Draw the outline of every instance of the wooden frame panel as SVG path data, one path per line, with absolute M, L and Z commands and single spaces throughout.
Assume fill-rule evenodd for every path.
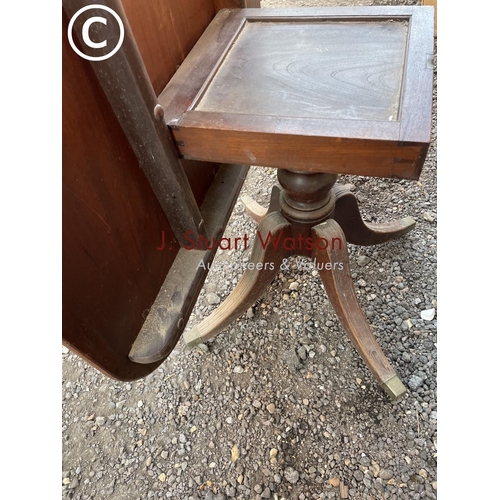
M 166 111 L 166 115 L 181 156 L 185 158 L 307 170 L 417 179 L 421 170 L 430 139 L 432 87 L 432 58 L 433 48 L 432 25 L 433 8 L 420 7 L 340 7 L 315 9 L 249 9 L 219 12 L 200 40 L 159 98 Z M 406 56 L 401 88 L 399 116 L 393 121 L 352 120 L 317 118 L 309 116 L 301 118 L 284 116 L 257 116 L 251 113 L 224 113 L 200 111 L 197 107 L 246 25 L 253 22 L 296 22 L 300 23 L 349 22 L 379 22 L 394 20 L 408 22 Z

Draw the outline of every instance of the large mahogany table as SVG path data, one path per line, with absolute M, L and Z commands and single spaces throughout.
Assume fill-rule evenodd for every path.
M 400 236 L 412 229 L 416 222 L 410 217 L 386 224 L 367 224 L 362 220 L 354 194 L 335 182 L 339 173 L 415 180 L 419 177 L 430 141 L 433 62 L 433 9 L 425 7 L 356 7 L 352 8 L 223 10 L 219 12 L 158 99 L 157 113 L 168 124 L 180 156 L 185 159 L 274 167 L 278 168 L 279 187 L 274 187 L 268 211 L 246 199 L 246 210 L 258 221 L 260 233 L 280 240 L 281 244 L 263 246 L 256 238 L 251 259 L 256 269 L 246 271 L 238 285 L 222 305 L 203 321 L 183 336 L 189 346 L 205 341 L 223 330 L 253 304 L 277 274 L 282 260 L 295 253 L 315 259 L 326 291 L 344 329 L 377 380 L 392 398 L 399 398 L 406 389 L 379 346 L 358 303 L 349 268 L 347 242 L 362 245 L 379 244 Z

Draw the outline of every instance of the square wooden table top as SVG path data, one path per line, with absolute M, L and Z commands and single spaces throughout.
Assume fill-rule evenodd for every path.
M 220 11 L 181 66 L 159 98 L 181 156 L 191 159 L 303 170 L 418 179 L 430 140 L 433 66 L 433 7 L 341 7 L 309 9 L 245 9 Z

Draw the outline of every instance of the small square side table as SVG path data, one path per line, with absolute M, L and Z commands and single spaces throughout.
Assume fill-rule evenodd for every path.
M 415 180 L 419 177 L 430 141 L 433 67 L 433 9 L 429 7 L 348 7 L 344 8 L 258 9 L 222 10 L 217 15 L 160 96 L 159 102 L 181 158 L 223 163 L 277 167 L 280 186 L 274 186 L 268 211 L 247 198 L 246 209 L 259 223 L 258 233 L 280 243 L 264 245 L 256 238 L 250 259 L 253 264 L 224 303 L 202 322 L 183 336 L 189 346 L 204 341 L 220 332 L 252 305 L 279 272 L 280 263 L 290 255 L 297 254 L 313 258 L 332 304 L 347 334 L 377 380 L 392 398 L 399 398 L 406 389 L 380 348 L 358 303 L 349 268 L 347 242 L 363 245 L 377 244 L 399 237 L 414 227 L 415 222 L 411 217 L 385 224 L 367 224 L 361 218 L 355 197 L 344 187 L 335 183 L 339 174 L 385 177 Z

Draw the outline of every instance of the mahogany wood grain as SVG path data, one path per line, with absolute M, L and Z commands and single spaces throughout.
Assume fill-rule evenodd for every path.
M 378 121 L 397 121 L 398 115 L 405 56 L 408 22 L 402 21 L 360 22 L 350 23 L 303 21 L 299 23 L 274 21 L 276 22 L 247 22 L 211 81 L 209 87 L 193 109 L 200 111 L 282 117 L 338 119 Z
M 263 207 L 249 196 L 243 196 L 241 200 L 244 206 L 246 213 L 252 217 L 256 222 L 260 223 L 264 217 L 268 214 L 276 211 L 280 211 L 280 200 L 281 190 L 279 186 L 275 185 L 272 189 L 271 193 L 271 197 L 268 209 Z
M 179 247 L 167 220 L 107 99 L 88 61 L 81 58 L 72 50 L 67 39 L 68 17 L 63 10 L 62 20 L 63 104 L 62 130 L 63 150 L 62 192 L 63 210 L 63 276 L 62 331 L 63 343 L 107 375 L 122 380 L 133 380 L 147 375 L 160 364 L 161 360 L 145 364 L 137 364 L 129 360 L 128 354 L 168 273 L 178 254 Z M 156 94 L 165 86 L 215 15 L 216 9 L 212 0 L 147 0 L 140 2 L 123 0 L 124 8 Z M 219 163 L 204 163 L 184 159 L 182 163 L 198 205 L 201 205 L 218 169 Z M 157 251 L 163 230 L 171 250 L 167 252 Z M 203 282 L 204 276 L 194 284 L 197 295 Z
M 290 252 L 284 249 L 284 245 L 279 245 L 275 248 L 269 243 L 265 248 L 257 237 L 253 246 L 250 260 L 255 266 L 261 265 L 263 269 L 259 270 L 257 268 L 245 270 L 242 278 L 232 292 L 220 306 L 204 320 L 189 331 L 184 334 L 186 344 L 192 346 L 205 341 L 216 335 L 244 313 L 247 309 L 253 305 L 280 271 L 280 265 L 283 259 L 289 256 Z M 259 225 L 258 229 L 264 239 L 270 235 L 276 240 L 281 233 L 283 239 L 291 236 L 291 226 L 277 211 L 266 216 Z
M 125 380 L 132 380 L 146 375 L 156 368 L 157 364 L 139 366 L 129 361 L 127 355 L 132 344 L 179 248 L 162 210 L 144 174 L 138 166 L 137 160 L 89 64 L 73 52 L 66 37 L 68 18 L 63 13 L 63 31 L 62 58 L 63 62 L 62 171 L 62 203 L 63 209 L 62 232 L 63 248 L 62 277 L 62 342 L 109 376 Z M 166 232 L 173 251 L 165 255 L 156 250 L 162 229 Z
M 343 231 L 335 221 L 331 219 L 312 228 L 313 238 L 325 238 L 328 242 L 335 238 L 339 238 L 343 244 L 322 250 L 319 245 L 314 245 L 312 256 L 318 263 L 318 271 L 332 305 L 343 327 L 354 346 L 369 368 L 378 382 L 388 391 L 390 396 L 395 399 L 401 396 L 405 390 L 373 334 L 359 304 L 353 284 L 349 266 L 349 256 L 347 250 L 347 243 Z M 397 392 L 391 391 L 391 385 L 398 388 Z M 331 265 L 331 271 L 326 268 L 327 264 Z M 394 384 L 395 379 L 400 383 Z
M 385 223 L 374 224 L 363 221 L 355 195 L 344 186 L 336 184 L 333 188 L 335 199 L 335 206 L 332 218 L 339 224 L 343 231 L 348 242 L 352 244 L 361 245 L 365 246 L 379 244 L 390 241 L 399 237 L 414 229 L 416 222 L 412 217 L 406 217 L 402 219 Z
M 282 9 L 246 9 L 220 12 L 159 98 L 182 157 L 191 159 L 241 163 L 282 168 L 414 179 L 419 177 L 430 140 L 430 118 L 432 90 L 432 9 L 423 7 L 360 7 L 356 8 Z

